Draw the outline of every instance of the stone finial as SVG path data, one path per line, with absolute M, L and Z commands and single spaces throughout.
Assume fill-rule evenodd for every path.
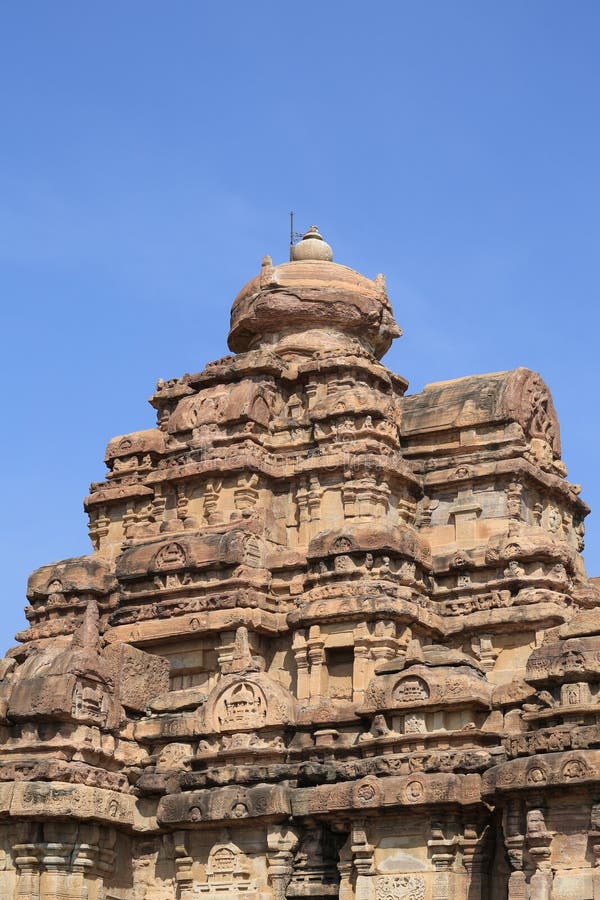
M 316 225 L 311 225 L 300 241 L 293 247 L 292 256 L 292 261 L 305 261 L 309 260 L 328 261 L 333 261 L 333 251 L 330 245 L 325 242 Z
M 100 649 L 99 626 L 99 612 L 96 600 L 92 599 L 87 604 L 83 618 L 73 635 L 71 648 L 98 652 Z
M 231 664 L 229 668 L 229 673 L 237 673 L 260 670 L 259 660 L 253 656 L 250 646 L 249 640 L 248 629 L 244 626 L 239 626 L 236 631 Z

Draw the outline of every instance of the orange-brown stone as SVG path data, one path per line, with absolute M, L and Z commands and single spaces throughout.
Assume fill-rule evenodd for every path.
M 369 900 L 539 900 L 600 898 L 600 584 L 586 575 L 581 555 L 587 507 L 565 476 L 557 417 L 548 388 L 537 374 L 525 368 L 431 384 L 416 395 L 379 361 L 399 332 L 381 275 L 371 280 L 333 261 L 332 251 L 313 226 L 285 264 L 273 265 L 269 257 L 233 302 L 229 345 L 234 354 L 209 364 L 201 372 L 159 383 L 151 402 L 157 412 L 157 428 L 117 437 L 107 444 L 105 481 L 93 484 L 85 501 L 93 550 L 89 556 L 43 566 L 28 581 L 27 627 L 0 666 L 0 897 L 45 900 L 184 900 L 322 898 Z

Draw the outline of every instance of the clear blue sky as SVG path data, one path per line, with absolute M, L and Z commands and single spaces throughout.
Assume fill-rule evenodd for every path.
M 90 481 L 103 477 L 103 450 L 110 436 L 153 425 L 153 410 L 145 403 L 157 379 L 196 370 L 224 353 L 230 303 L 240 286 L 257 272 L 262 254 L 285 259 L 289 209 L 295 208 L 298 227 L 317 222 L 339 260 L 371 275 L 383 270 L 403 334 L 385 360 L 418 390 L 429 381 L 525 365 L 540 371 L 551 387 L 562 424 L 563 449 L 571 480 L 585 484 L 583 496 L 598 511 L 589 518 L 586 560 L 590 574 L 600 574 L 600 475 L 598 468 L 600 161 L 600 3 L 506 0 L 499 2 L 219 2 L 21 2 L 0 10 L 0 280 L 3 314 L 2 566 L 3 588 L 0 651 L 22 624 L 28 571 L 49 561 L 89 552 L 82 502 Z

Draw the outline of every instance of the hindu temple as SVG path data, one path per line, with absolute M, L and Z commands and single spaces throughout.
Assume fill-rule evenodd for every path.
M 526 368 L 431 383 L 418 393 L 380 361 L 399 334 L 383 275 L 371 279 L 333 260 L 333 252 L 314 225 L 293 248 L 292 259 L 275 265 L 269 256 L 233 301 L 228 342 L 231 354 L 194 373 L 159 381 L 152 399 L 157 426 L 112 438 L 105 451 L 106 476 L 85 497 L 91 543 L 89 555 L 44 565 L 28 579 L 25 628 L 0 664 L 0 897 L 4 900 L 329 900 L 600 900 L 600 582 L 587 577 L 582 558 L 586 505 L 562 462 L 559 425 L 549 389 L 539 375 Z

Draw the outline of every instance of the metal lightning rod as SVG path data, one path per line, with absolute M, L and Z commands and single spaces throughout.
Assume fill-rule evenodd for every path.
M 302 233 L 296 232 L 294 230 L 294 212 L 290 210 L 290 261 L 294 260 L 293 259 L 293 248 L 295 244 L 303 237 Z

